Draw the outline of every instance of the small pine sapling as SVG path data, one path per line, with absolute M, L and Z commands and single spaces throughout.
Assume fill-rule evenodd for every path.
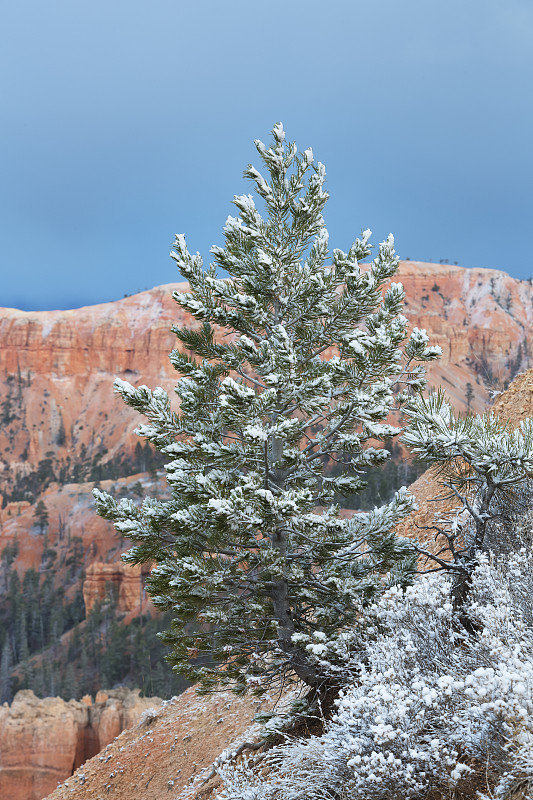
M 432 529 L 436 534 L 437 548 L 432 550 L 416 545 L 418 552 L 434 564 L 436 570 L 443 569 L 455 574 L 452 590 L 453 603 L 465 627 L 470 627 L 467 605 L 473 572 L 478 564 L 478 555 L 481 551 L 496 550 L 509 545 L 508 527 L 509 519 L 524 493 L 530 495 L 530 481 L 533 477 L 533 419 L 523 419 L 516 431 L 492 413 L 481 415 L 456 415 L 442 393 L 435 393 L 426 398 L 419 397 L 404 409 L 410 420 L 402 439 L 422 461 L 436 468 L 439 481 L 448 499 L 455 499 L 458 503 L 450 512 L 438 516 Z M 489 537 L 497 521 L 502 523 L 497 535 L 507 541 L 491 542 Z M 522 543 L 518 538 L 513 549 L 518 549 Z
M 116 529 L 135 543 L 123 559 L 130 563 L 156 562 L 147 585 L 156 607 L 174 612 L 172 628 L 161 636 L 172 649 L 169 659 L 178 673 L 200 682 L 205 692 L 225 683 L 242 692 L 296 676 L 316 693 L 327 684 L 320 656 L 385 585 L 410 582 L 414 567 L 411 544 L 392 533 L 393 526 L 413 509 L 413 500 L 403 487 L 388 504 L 349 519 L 341 517 L 337 498 L 364 489 L 363 470 L 383 464 L 389 453 L 380 443 L 400 433 L 388 420 L 392 411 L 425 386 L 423 362 L 436 358 L 441 350 L 429 346 L 426 332 L 415 328 L 408 337 L 402 285 L 389 282 L 399 267 L 391 236 L 379 246 L 377 257 L 364 269 L 358 263 L 370 255 L 369 230 L 346 251 L 330 250 L 322 212 L 329 195 L 324 191 L 325 169 L 309 149 L 299 154 L 295 145 L 286 143 L 282 125 L 275 125 L 272 148 L 255 141 L 266 177 L 251 165 L 246 171 L 267 212 L 262 216 L 250 194 L 233 198 L 240 215 L 225 222 L 225 247 L 212 247 L 214 263 L 205 271 L 200 254 L 190 255 L 183 235 L 177 235 L 172 256 L 190 288 L 173 298 L 198 324 L 173 329 L 181 346 L 169 355 L 180 377 L 176 387 L 180 410 L 173 410 L 167 392 L 116 380 L 115 387 L 127 404 L 148 418 L 136 431 L 168 457 L 166 469 L 172 499 L 146 498 L 141 507 L 95 490 L 98 513 L 114 521 Z M 217 277 L 217 267 L 229 274 L 229 278 Z

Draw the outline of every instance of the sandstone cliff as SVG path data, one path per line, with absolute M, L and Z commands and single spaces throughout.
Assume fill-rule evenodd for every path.
M 0 309 L 0 492 L 9 495 L 21 477 L 39 469 L 37 483 L 63 476 L 85 475 L 98 464 L 117 463 L 132 452 L 138 440 L 131 432 L 140 419 L 112 393 L 111 382 L 116 375 L 135 383 L 172 387 L 176 376 L 167 358 L 176 341 L 170 330 L 171 324 L 195 324 L 170 298 L 176 284 L 160 287 L 119 301 L 69 311 L 27 312 L 11 309 Z M 533 322 L 533 289 L 529 282 L 516 280 L 499 271 L 410 262 L 402 262 L 398 278 L 405 286 L 408 304 L 406 310 L 412 324 L 427 329 L 433 342 L 443 347 L 443 359 L 429 370 L 431 383 L 446 386 L 456 406 L 462 408 L 467 404 L 467 383 L 471 383 L 470 406 L 479 411 L 487 400 L 489 389 L 505 381 L 521 368 L 529 366 L 528 336 Z
M 39 496 L 47 507 L 48 521 L 44 531 L 40 529 L 34 514 L 36 508 L 28 503 L 10 503 L 0 511 L 0 552 L 8 545 L 16 546 L 18 553 L 13 563 L 20 576 L 31 567 L 41 573 L 49 569 L 46 554 L 51 548 L 56 554 L 54 569 L 57 578 L 65 587 L 79 583 L 78 577 L 84 573 L 83 594 L 86 611 L 90 611 L 97 600 L 103 600 L 109 584 L 114 584 L 118 601 L 117 610 L 125 614 L 143 612 L 153 609 L 143 589 L 143 577 L 149 570 L 149 566 L 133 567 L 120 562 L 120 555 L 126 547 L 125 541 L 116 534 L 112 524 L 95 515 L 92 494 L 93 483 L 53 485 Z M 144 475 L 136 475 L 117 481 L 101 481 L 101 488 L 115 494 L 122 491 L 131 495 L 133 486 L 140 484 L 144 492 L 165 491 L 155 487 L 154 479 Z M 8 574 L 6 561 L 0 562 L 0 597 L 7 588 Z
M 90 612 L 96 603 L 105 599 L 109 584 L 116 586 L 117 602 L 117 612 L 122 613 L 146 613 L 150 602 L 146 595 L 142 578 L 149 573 L 150 569 L 149 565 L 130 565 L 120 561 L 116 561 L 109 563 L 94 561 L 87 569 L 85 579 L 83 583 L 83 596 L 86 613 Z
M 467 383 L 471 383 L 474 395 L 471 401 L 471 410 L 478 412 L 484 409 L 491 389 L 501 389 L 521 370 L 532 364 L 528 341 L 533 324 L 533 288 L 530 281 L 519 281 L 500 271 L 481 269 L 466 269 L 456 266 L 425 264 L 417 262 L 402 262 L 398 276 L 405 286 L 407 302 L 406 312 L 411 324 L 427 329 L 433 343 L 442 346 L 443 358 L 431 366 L 429 372 L 430 382 L 445 389 L 457 410 L 463 410 L 466 406 Z
M 160 698 L 141 698 L 138 691 L 119 689 L 105 694 L 100 693 L 94 702 L 88 697 L 79 702 L 73 700 L 66 702 L 59 698 L 38 699 L 30 690 L 18 692 L 11 705 L 0 706 L 0 797 L 6 800 L 40 800 L 71 775 L 73 771 L 111 742 L 125 729 L 136 725 L 146 710 L 161 703 Z
M 76 464 L 90 466 L 96 457 L 108 462 L 134 447 L 136 439 L 131 432 L 137 422 L 136 415 L 114 396 L 111 384 L 116 375 L 136 383 L 161 384 L 170 387 L 169 378 L 173 371 L 167 358 L 175 341 L 170 329 L 172 323 L 183 323 L 186 318 L 169 296 L 175 285 L 162 287 L 114 302 L 75 310 L 50 312 L 24 312 L 12 309 L 0 309 L 0 418 L 0 492 L 9 493 L 17 479 L 41 467 L 41 484 L 50 474 L 72 476 Z

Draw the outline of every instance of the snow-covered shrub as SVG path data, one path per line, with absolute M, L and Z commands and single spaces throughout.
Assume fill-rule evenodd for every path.
M 343 793 L 350 779 L 350 774 L 343 751 L 339 748 L 329 751 L 325 749 L 321 739 L 315 737 L 311 739 L 289 744 L 272 749 L 258 767 L 253 759 L 245 759 L 242 763 L 225 765 L 218 770 L 224 781 L 224 790 L 216 796 L 219 800 L 305 800 L 331 800 L 339 798 L 348 799 L 349 795 Z
M 153 707 L 151 707 L 144 710 L 141 715 L 137 724 L 137 728 L 147 727 L 151 725 L 160 715 L 161 709 L 157 709 Z
M 471 591 L 471 612 L 479 629 L 476 637 L 459 632 L 450 598 L 450 579 L 441 575 L 425 576 L 404 591 L 393 588 L 372 606 L 373 626 L 366 617 L 359 630 L 353 629 L 353 641 L 359 640 L 360 669 L 358 678 L 342 692 L 333 717 L 320 737 L 290 741 L 269 751 L 255 772 L 250 763 L 228 766 L 220 770 L 226 785 L 220 800 L 292 800 L 342 798 L 346 800 L 395 800 L 425 797 L 430 790 L 439 789 L 445 793 L 475 775 L 481 786 L 486 777 L 486 795 L 506 799 L 519 786 L 526 797 L 533 797 L 533 713 L 533 556 L 524 548 L 517 553 L 495 559 L 479 553 Z

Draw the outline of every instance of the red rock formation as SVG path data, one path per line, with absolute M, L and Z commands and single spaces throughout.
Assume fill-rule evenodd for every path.
M 82 446 L 89 458 L 105 445 L 104 461 L 135 445 L 131 432 L 139 417 L 111 394 L 111 382 L 115 374 L 135 383 L 172 387 L 175 377 L 166 357 L 175 342 L 169 331 L 171 322 L 185 323 L 186 317 L 170 298 L 170 286 L 112 303 L 66 312 L 22 312 L 8 309 L 0 312 L 0 382 L 1 392 L 0 457 L 4 465 L 0 489 L 9 495 L 14 473 L 34 469 L 49 451 L 53 463 L 81 457 Z M 456 267 L 403 262 L 398 279 L 405 285 L 411 324 L 426 328 L 433 342 L 444 349 L 443 359 L 430 367 L 430 381 L 445 387 L 458 408 L 466 405 L 466 385 L 471 382 L 475 395 L 470 404 L 476 411 L 484 407 L 490 382 L 506 379 L 514 369 L 528 365 L 527 339 L 532 326 L 533 306 L 531 285 L 493 270 L 466 270 Z M 86 759 L 128 721 L 111 695 L 97 712 L 85 703 L 34 701 L 24 692 L 11 706 L 0 709 L 0 797 L 27 800 L 41 796 L 45 782 L 52 789 L 61 771 Z M 170 710 L 163 715 L 153 757 L 143 764 L 147 743 L 145 730 L 123 734 L 122 745 L 132 749 L 124 756 L 113 744 L 108 752 L 117 762 L 127 761 L 128 771 L 115 773 L 116 797 L 159 798 L 174 780 L 174 786 L 191 774 L 192 760 L 206 765 L 250 719 L 234 700 L 229 712 L 216 705 L 205 706 L 185 695 L 183 709 L 174 718 Z M 115 563 L 124 546 L 109 524 L 94 515 L 89 494 L 90 484 L 49 488 L 43 496 L 48 509 L 50 545 L 61 551 L 72 537 L 80 535 L 88 580 L 84 593 L 90 606 L 110 576 L 119 586 L 126 609 L 136 602 L 138 575 L 126 579 Z M 0 518 L 0 549 L 17 538 L 20 553 L 15 566 L 21 569 L 40 565 L 43 537 L 35 527 L 34 508 L 15 502 L 4 509 Z M 87 781 L 80 778 L 53 794 L 54 800 L 65 797 L 92 798 L 102 795 L 112 769 L 97 759 L 87 767 Z M 530 411 L 532 376 L 521 379 L 524 388 L 513 401 L 503 396 L 496 405 L 509 418 Z M 180 759 L 172 749 L 177 723 L 191 730 L 182 735 Z M 434 492 L 428 475 L 421 480 L 420 504 Z M 14 794 L 18 781 L 28 795 Z M 61 730 L 61 738 L 46 731 Z M 101 484 L 109 490 L 111 480 Z
M 407 302 L 406 313 L 412 325 L 426 328 L 433 343 L 441 345 L 444 357 L 429 368 L 430 383 L 444 388 L 458 410 L 466 407 L 466 383 L 471 382 L 475 396 L 471 406 L 474 411 L 481 411 L 487 403 L 490 389 L 498 388 L 518 371 L 530 366 L 531 360 L 527 340 L 533 325 L 533 288 L 530 281 L 515 280 L 502 271 L 482 269 L 466 269 L 456 266 L 426 264 L 418 262 L 402 262 L 398 278 L 404 284 Z
M 38 699 L 30 690 L 18 692 L 11 705 L 0 706 L 0 797 L 4 800 L 39 800 L 55 789 L 58 783 L 68 778 L 80 765 L 100 751 L 126 728 L 136 725 L 145 710 L 161 703 L 160 698 L 140 698 L 138 690 L 117 689 L 113 691 L 103 700 L 92 703 L 72 701 L 66 702 L 59 698 Z
M 15 473 L 24 474 L 34 468 L 50 453 L 54 466 L 70 457 L 71 461 L 91 458 L 105 446 L 104 461 L 116 456 L 123 446 L 131 450 L 137 440 L 130 432 L 138 421 L 135 414 L 113 395 L 112 382 L 115 376 L 152 385 L 164 384 L 170 388 L 169 379 L 173 372 L 167 356 L 176 343 L 170 329 L 172 322 L 184 322 L 185 316 L 170 297 L 174 285 L 162 287 L 111 303 L 73 310 L 49 312 L 27 312 L 11 309 L 0 309 L 0 390 L 2 395 L 0 437 L 0 485 L 9 488 Z
M 143 583 L 143 576 L 149 573 L 149 567 L 145 565 L 141 566 L 125 564 L 121 561 L 106 563 L 98 561 L 89 565 L 86 572 L 86 576 L 83 586 L 83 595 L 86 613 L 89 613 L 97 601 L 103 601 L 107 594 L 110 583 L 115 587 L 117 602 L 117 610 L 127 614 L 132 612 L 138 614 L 146 612 L 148 601 Z
M 93 562 L 116 562 L 128 543 L 114 531 L 113 524 L 95 515 L 92 493 L 93 483 L 50 486 L 39 498 L 45 503 L 48 513 L 47 544 L 57 552 L 56 570 L 58 579 L 64 577 L 66 566 L 65 562 L 77 547 L 77 559 L 87 570 Z M 42 557 L 45 538 L 38 525 L 35 516 L 35 506 L 25 503 L 12 503 L 0 511 L 0 554 L 7 544 L 17 543 L 18 555 L 13 564 L 21 576 L 29 568 L 39 569 L 43 567 Z M 108 578 L 117 584 L 120 610 L 130 611 L 139 605 L 139 574 L 124 565 L 106 565 Z M 161 493 L 162 487 L 154 488 L 154 481 L 146 475 L 138 475 L 116 481 L 101 481 L 101 488 L 115 494 L 119 485 L 132 495 L 131 486 L 139 481 L 145 491 Z M 102 589 L 94 591 L 94 597 L 101 596 L 107 579 L 100 580 Z M 3 590 L 2 579 L 2 565 L 0 562 L 0 594 Z M 97 573 L 90 573 L 95 581 Z M 90 606 L 95 600 L 88 599 Z
M 0 309 L 0 418 L 0 490 L 8 494 L 15 475 L 30 472 L 50 454 L 51 466 L 57 473 L 60 465 L 93 458 L 100 451 L 102 463 L 132 450 L 137 440 L 131 432 L 140 418 L 112 394 L 111 382 L 116 375 L 135 384 L 173 386 L 176 377 L 167 357 L 175 342 L 169 326 L 193 322 L 171 299 L 172 284 L 114 302 L 69 311 L 25 312 L 12 309 Z M 430 369 L 432 383 L 446 386 L 458 408 L 466 405 L 466 384 L 470 382 L 475 393 L 471 406 L 479 411 L 485 403 L 490 382 L 506 379 L 517 366 L 528 366 L 527 338 L 533 322 L 533 292 L 530 282 L 514 280 L 503 272 L 402 261 L 398 278 L 405 286 L 408 304 L 406 310 L 412 324 L 428 329 L 433 342 L 442 345 L 444 358 Z

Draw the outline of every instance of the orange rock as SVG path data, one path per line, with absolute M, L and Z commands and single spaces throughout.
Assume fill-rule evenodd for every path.
M 139 613 L 147 611 L 148 599 L 143 584 L 143 576 L 149 572 L 149 568 L 145 565 L 141 566 L 127 564 L 121 561 L 109 563 L 94 562 L 88 567 L 83 587 L 83 594 L 86 612 L 89 613 L 97 601 L 103 601 L 113 587 L 116 593 L 117 601 L 117 610 L 126 613 L 132 612 Z
M 118 689 L 110 691 L 105 701 L 89 704 L 72 700 L 67 703 L 59 698 L 37 699 L 31 690 L 18 692 L 10 707 L 6 704 L 0 708 L 0 797 L 4 800 L 40 800 L 56 788 L 57 784 L 65 780 L 82 764 L 111 742 L 125 727 L 135 725 L 145 710 L 161 703 L 160 698 L 139 698 L 139 690 Z
M 12 800 L 39 800 L 52 790 L 62 778 L 72 772 L 77 749 L 79 728 L 83 726 L 84 716 L 76 706 L 72 706 L 57 698 L 37 699 L 30 690 L 17 693 L 10 708 L 5 704 L 0 710 L 0 797 Z
M 0 523 L 10 518 L 19 516 L 26 510 L 31 507 L 31 503 L 28 501 L 20 501 L 16 502 L 11 502 L 6 504 L 4 508 L 0 510 Z
M 131 453 L 138 440 L 132 433 L 140 417 L 112 393 L 112 381 L 116 375 L 135 384 L 161 385 L 171 391 L 177 377 L 167 355 L 177 342 L 170 331 L 171 324 L 194 326 L 198 323 L 172 301 L 171 290 L 187 285 L 171 284 L 110 303 L 66 311 L 26 312 L 13 309 L 0 309 L 0 384 L 5 401 L 0 436 L 0 451 L 4 464 L 0 460 L 0 491 L 8 493 L 13 473 L 26 474 L 49 456 L 53 466 L 69 457 L 80 460 L 82 449 L 89 460 L 103 448 L 102 463 L 122 453 Z M 404 283 L 407 299 L 406 313 L 413 325 L 426 328 L 433 342 L 444 349 L 443 359 L 429 369 L 432 384 L 445 385 L 457 407 L 466 406 L 466 383 L 471 383 L 475 394 L 471 407 L 479 411 L 486 403 L 490 382 L 507 379 L 520 360 L 523 367 L 528 366 L 527 342 L 533 325 L 532 304 L 533 291 L 530 282 L 516 280 L 497 270 L 474 269 L 409 261 L 401 263 L 396 279 Z
M 68 458 L 80 460 L 82 448 L 89 459 L 101 450 L 104 442 L 108 452 L 102 458 L 103 462 L 125 450 L 130 452 L 138 440 L 132 433 L 139 417 L 113 395 L 112 382 L 116 375 L 133 383 L 161 384 L 170 389 L 176 380 L 167 355 L 176 343 L 169 327 L 175 322 L 184 322 L 185 316 L 170 297 L 176 284 L 162 287 L 114 302 L 69 311 L 25 312 L 13 309 L 0 309 L 0 384 L 4 405 L 4 418 L 0 427 L 0 451 L 10 470 L 2 472 L 0 459 L 0 491 L 4 485 L 8 491 L 13 473 L 27 474 L 51 453 L 53 463 Z
M 165 797 L 204 800 L 219 781 L 212 780 L 202 788 L 202 779 L 209 773 L 213 761 L 227 747 L 236 742 L 253 740 L 259 730 L 259 725 L 253 723 L 254 714 L 271 709 L 273 703 L 261 702 L 251 697 L 237 697 L 226 691 L 205 697 L 198 697 L 193 686 L 181 695 L 145 714 L 127 729 L 100 754 L 86 763 L 67 781 L 50 795 L 46 800 L 95 800 L 109 796 L 118 800 L 160 800 Z
M 125 613 L 132 613 L 140 608 L 140 580 L 138 572 L 119 561 L 120 554 L 127 548 L 128 542 L 116 533 L 112 523 L 96 515 L 92 493 L 93 483 L 78 484 L 52 485 L 38 497 L 47 507 L 49 518 L 47 533 L 48 546 L 57 551 L 56 570 L 56 580 L 61 581 L 66 572 L 74 547 L 74 537 L 79 537 L 79 557 L 86 571 L 93 562 L 118 562 L 118 566 L 110 566 L 110 576 L 100 581 L 100 588 L 94 590 L 94 598 L 86 598 L 90 609 L 96 599 L 104 597 L 106 579 L 112 580 L 116 587 L 120 610 Z M 7 544 L 17 542 L 18 554 L 13 565 L 21 575 L 30 568 L 40 570 L 45 539 L 35 524 L 35 505 L 22 504 L 21 514 L 8 517 L 0 515 L 0 554 Z M 131 493 L 131 486 L 140 480 L 146 493 L 160 494 L 162 488 L 145 475 L 135 475 L 118 481 L 101 481 L 101 489 L 114 493 L 117 483 Z M 150 602 L 143 595 L 142 602 L 142 612 L 153 610 Z M 0 571 L 0 592 L 3 585 Z M 144 573 L 148 572 L 148 567 L 143 567 Z

